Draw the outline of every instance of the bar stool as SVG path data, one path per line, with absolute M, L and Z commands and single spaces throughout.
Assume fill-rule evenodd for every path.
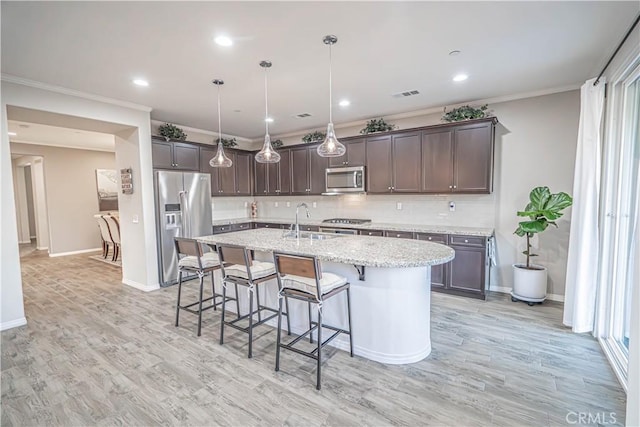
M 201 336 L 202 312 L 212 308 L 215 310 L 217 306 L 222 304 L 226 299 L 231 300 L 235 298 L 228 298 L 215 292 L 214 271 L 220 269 L 220 264 L 216 252 L 210 252 L 204 253 L 201 244 L 195 239 L 176 237 L 175 244 L 178 260 L 179 277 L 175 327 L 178 327 L 180 310 L 184 310 L 191 313 L 198 315 L 198 323 L 197 336 Z M 183 275 L 188 273 L 197 274 L 199 281 L 199 299 L 192 303 L 185 305 L 181 305 L 181 294 L 183 279 Z M 204 276 L 211 273 L 212 296 L 203 300 Z M 203 303 L 212 301 L 211 305 L 203 307 Z M 222 297 L 224 301 L 216 302 L 216 297 Z M 191 309 L 197 305 L 198 309 Z
M 317 360 L 317 377 L 316 386 L 317 390 L 321 390 L 321 367 L 322 359 L 321 354 L 322 348 L 341 333 L 349 335 L 350 354 L 353 358 L 353 345 L 351 329 L 351 311 L 349 283 L 346 278 L 330 272 L 322 272 L 319 260 L 315 257 L 300 256 L 284 253 L 274 252 L 274 262 L 279 288 L 279 304 L 275 370 L 279 372 L 280 364 L 280 349 L 283 348 Z M 287 302 L 288 298 L 292 298 L 307 302 L 309 310 L 309 329 L 305 332 L 287 344 L 281 342 L 281 328 L 282 298 Z M 338 294 L 346 290 L 347 304 L 347 311 L 349 330 L 322 324 L 322 310 L 324 301 Z M 309 334 L 310 343 L 313 343 L 312 332 L 317 329 L 317 346 L 312 352 L 307 352 L 293 346 Z M 322 341 L 322 327 L 335 331 L 327 340 Z M 312 321 L 311 312 L 311 304 L 317 305 L 318 317 L 317 322 Z
M 260 284 L 276 278 L 274 265 L 270 262 L 262 262 L 254 260 L 251 251 L 242 246 L 232 245 L 218 245 L 217 249 L 223 276 L 223 294 L 220 340 L 221 346 L 224 341 L 224 329 L 226 325 L 248 334 L 248 358 L 252 358 L 253 329 L 258 326 L 278 316 L 278 310 L 262 305 L 257 287 Z M 237 318 L 231 321 L 225 321 L 225 306 L 226 286 L 230 282 L 236 286 L 236 298 L 238 285 L 248 287 L 249 307 L 249 313 L 241 316 L 238 308 Z M 248 327 L 243 327 L 237 323 L 248 318 Z M 274 313 L 264 318 L 261 316 L 264 311 Z M 254 311 L 253 299 L 254 293 L 256 298 L 257 306 Z M 256 314 L 258 318 L 257 322 L 253 321 Z

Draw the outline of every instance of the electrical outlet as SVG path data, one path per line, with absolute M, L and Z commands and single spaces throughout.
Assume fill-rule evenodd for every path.
M 291 207 L 291 203 L 290 202 L 286 202 L 286 206 L 287 208 Z
M 317 208 L 317 202 L 313 201 L 315 202 L 312 202 L 312 206 L 313 208 Z
M 456 205 L 454 201 L 450 201 L 449 204 L 449 211 L 451 212 L 455 212 L 456 208 Z
M 274 201 L 274 207 L 276 207 L 276 209 L 279 205 L 280 204 L 276 201 L 275 203 Z
M 246 200 L 244 203 L 244 207 L 247 208 L 248 207 L 248 203 Z
M 133 223 L 139 223 L 139 216 L 137 215 L 133 215 L 132 220 Z
M 396 205 L 396 209 L 398 210 L 402 210 L 402 204 L 401 202 L 397 202 Z

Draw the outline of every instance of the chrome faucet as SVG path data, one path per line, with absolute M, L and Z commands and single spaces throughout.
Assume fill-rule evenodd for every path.
M 310 219 L 310 213 L 308 207 L 306 203 L 301 203 L 296 206 L 295 227 L 295 237 L 299 239 L 300 234 L 299 232 L 298 211 L 300 207 L 304 207 L 306 211 L 306 217 Z

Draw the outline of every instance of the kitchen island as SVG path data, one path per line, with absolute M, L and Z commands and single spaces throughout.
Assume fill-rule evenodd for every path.
M 271 252 L 276 251 L 308 256 L 315 256 L 322 261 L 322 269 L 345 276 L 351 284 L 352 318 L 354 353 L 365 358 L 388 364 L 403 364 L 417 362 L 431 353 L 430 328 L 430 266 L 448 262 L 454 258 L 454 250 L 444 245 L 424 241 L 405 239 L 391 239 L 370 236 L 322 235 L 322 239 L 317 238 L 318 233 L 308 233 L 299 238 L 286 237 L 283 230 L 265 229 L 255 229 L 224 234 L 199 237 L 200 241 L 208 245 L 225 244 L 241 245 L 256 252 L 256 259 L 273 261 Z M 343 328 L 347 328 L 346 295 L 340 295 L 325 302 L 323 309 L 324 323 Z M 304 332 L 308 324 L 307 306 L 297 301 L 290 301 L 292 333 Z M 260 299 L 273 307 L 277 307 L 277 283 L 270 283 L 262 291 Z M 331 343 L 338 348 L 348 349 L 348 339 L 340 337 Z

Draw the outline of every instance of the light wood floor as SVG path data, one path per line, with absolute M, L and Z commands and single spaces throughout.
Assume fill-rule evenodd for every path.
M 228 328 L 225 346 L 218 345 L 219 312 L 206 311 L 202 337 L 195 336 L 195 316 L 183 312 L 180 328 L 173 327 L 176 287 L 146 294 L 120 284 L 120 269 L 86 259 L 87 255 L 51 258 L 36 252 L 22 258 L 25 305 L 28 326 L 2 332 L 1 384 L 2 426 L 173 425 L 464 425 L 566 425 L 568 412 L 615 413 L 618 424 L 624 424 L 625 397 L 596 341 L 590 336 L 573 334 L 561 325 L 562 305 L 550 302 L 534 307 L 512 302 L 503 295 L 493 295 L 485 302 L 437 294 L 432 294 L 432 355 L 418 363 L 401 366 L 383 365 L 331 349 L 323 373 L 323 390 L 316 392 L 313 361 L 284 351 L 281 372 L 274 372 L 274 332 L 265 326 L 265 332 L 254 344 L 254 359 L 246 359 L 246 335 Z

